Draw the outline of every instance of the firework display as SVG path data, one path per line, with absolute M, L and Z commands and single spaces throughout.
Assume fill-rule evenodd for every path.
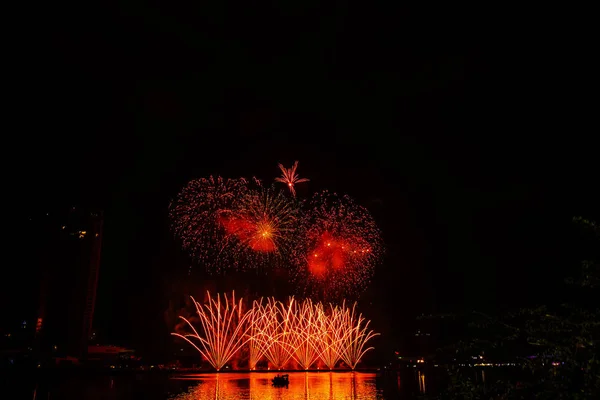
M 282 172 L 282 176 L 274 179 L 277 182 L 283 183 L 287 185 L 291 193 L 295 198 L 296 194 L 295 189 L 295 184 L 300 183 L 307 182 L 310 180 L 306 178 L 299 178 L 297 173 L 296 175 L 296 170 L 298 166 L 298 161 L 295 161 L 292 167 L 287 170 L 282 164 L 278 164 L 278 166 Z
M 259 337 L 264 352 L 264 356 L 275 369 L 283 369 L 293 355 L 292 348 L 295 330 L 293 323 L 294 300 L 292 299 L 286 304 L 270 298 L 265 308 L 256 308 L 255 312 L 264 314 L 269 319 L 270 323 L 265 326 Z
M 244 269 L 280 265 L 290 250 L 301 226 L 298 222 L 299 211 L 299 202 L 272 188 L 264 188 L 256 178 L 249 181 L 244 179 L 226 180 L 220 177 L 211 177 L 190 181 L 171 205 L 170 212 L 174 233 L 182 241 L 182 247 L 209 270 L 219 272 L 225 268 Z
M 350 197 L 324 191 L 313 196 L 303 217 L 303 227 L 304 233 L 300 256 L 295 261 L 298 267 L 295 272 L 296 282 L 299 286 L 304 286 L 308 294 L 319 295 L 324 299 L 337 300 L 353 293 L 359 293 L 370 281 L 375 266 L 380 260 L 383 250 L 380 232 L 369 212 L 363 207 L 355 203 Z
M 248 190 L 248 182 L 244 179 L 226 179 L 210 176 L 212 177 L 193 180 L 186 185 L 177 198 L 170 206 L 170 216 L 173 231 L 181 241 L 183 249 L 189 252 L 199 263 L 203 264 L 208 268 L 213 268 L 217 270 L 226 263 L 236 263 L 237 259 L 224 257 L 230 254 L 226 250 L 230 243 L 221 223 L 222 219 L 234 213 L 234 206 Z
M 262 359 L 266 359 L 272 368 L 279 369 L 289 367 L 292 359 L 301 369 L 308 370 L 320 360 L 327 368 L 333 369 L 341 359 L 347 368 L 355 369 L 364 354 L 374 348 L 366 346 L 367 342 L 378 334 L 368 329 L 369 323 L 360 314 L 356 316 L 355 307 L 349 308 L 345 305 L 324 307 L 322 303 L 314 303 L 309 299 L 297 303 L 292 296 L 286 304 L 272 299 L 255 301 L 250 309 L 244 310 L 241 300 L 236 304 L 234 293 L 230 303 L 227 296 L 223 296 L 224 302 L 218 294 L 216 300 L 209 295 L 207 304 L 201 305 L 193 299 L 200 322 L 200 333 L 188 319 L 180 317 L 186 324 L 188 333 L 172 333 L 187 341 L 219 372 L 244 346 L 248 348 L 248 366 L 252 371 Z
M 369 322 L 345 305 L 346 299 L 356 297 L 365 289 L 383 253 L 381 234 L 369 212 L 349 197 L 325 191 L 316 194 L 308 201 L 296 199 L 295 184 L 309 181 L 297 176 L 297 160 L 291 168 L 279 167 L 283 175 L 274 181 L 286 184 L 288 190 L 266 187 L 257 179 L 226 179 L 219 177 L 202 178 L 190 181 L 170 205 L 170 217 L 174 234 L 193 258 L 211 272 L 225 272 L 229 270 L 261 269 L 265 271 L 281 267 L 288 269 L 283 275 L 289 277 L 297 292 L 305 299 L 282 302 L 271 298 L 256 300 L 247 310 L 234 296 L 210 298 L 204 306 L 194 300 L 199 328 L 195 328 L 196 320 L 182 317 L 182 325 L 174 335 L 186 340 L 218 371 L 232 360 L 246 359 L 249 370 L 255 370 L 260 363 L 266 361 L 270 367 L 278 370 L 292 366 L 307 370 L 317 364 L 332 370 L 341 362 L 353 370 L 370 348 L 365 345 L 376 334 L 368 328 Z
M 345 309 L 330 305 L 331 309 L 327 318 L 319 318 L 321 335 L 319 340 L 316 344 L 321 359 L 328 369 L 333 369 L 341 358 L 341 355 L 344 348 L 345 339 L 344 336 L 348 331 L 343 328 L 344 323 L 348 321 L 344 319 Z
M 309 300 L 304 300 L 302 303 L 294 302 L 294 311 L 291 316 L 294 335 L 290 336 L 292 337 L 290 349 L 294 358 L 302 369 L 308 369 L 316 362 L 319 357 L 319 350 L 322 346 L 319 346 L 323 336 L 321 320 L 327 319 L 327 316 L 322 313 L 322 304 L 314 304 Z
M 255 301 L 253 305 L 253 311 L 249 319 L 250 327 L 248 345 L 248 368 L 251 370 L 255 370 L 258 363 L 263 357 L 265 355 L 266 347 L 265 345 L 268 341 L 266 335 L 270 330 L 268 327 L 273 321 L 270 313 L 264 311 L 262 298 L 259 301 Z M 260 310 L 260 312 L 256 312 L 256 310 Z
M 355 369 L 358 364 L 365 353 L 373 348 L 365 348 L 366 342 L 378 334 L 368 329 L 370 322 L 365 320 L 360 313 L 357 317 L 355 310 L 356 303 L 350 310 L 343 305 L 340 311 L 341 320 L 339 325 L 345 328 L 343 339 L 343 344 L 339 348 L 339 354 L 341 358 L 351 369 Z
M 201 306 L 192 296 L 191 298 L 195 306 L 197 314 L 200 320 L 203 334 L 199 334 L 192 323 L 184 317 L 180 316 L 193 333 L 182 334 L 176 333 L 171 333 L 185 340 L 197 349 L 209 363 L 218 371 L 250 340 L 248 333 L 251 325 L 247 324 L 247 320 L 252 316 L 252 312 L 244 312 L 242 305 L 242 300 L 235 302 L 235 294 L 232 292 L 231 301 L 225 296 L 222 303 L 219 294 L 215 300 L 208 295 L 208 303 Z M 198 346 L 192 339 L 199 343 Z
M 381 259 L 383 248 L 380 232 L 369 212 L 349 197 L 325 191 L 315 194 L 308 202 L 296 200 L 294 185 L 309 179 L 299 178 L 296 172 L 298 165 L 297 160 L 289 170 L 278 164 L 284 175 L 275 180 L 287 184 L 292 197 L 272 187 L 265 187 L 256 179 L 228 179 L 210 177 L 190 181 L 170 206 L 170 215 L 174 233 L 181 241 L 182 245 L 198 262 L 210 271 L 219 272 L 229 269 L 240 270 L 262 268 L 266 270 L 278 267 L 290 269 L 292 282 L 300 293 L 326 301 L 339 302 L 346 298 L 359 295 L 371 279 L 374 268 Z
M 226 242 L 237 252 L 238 257 L 255 266 L 284 258 L 289 252 L 301 226 L 298 222 L 299 212 L 299 206 L 296 201 L 271 188 L 260 187 L 248 190 L 239 198 L 231 212 L 221 214 L 219 222 L 225 233 Z

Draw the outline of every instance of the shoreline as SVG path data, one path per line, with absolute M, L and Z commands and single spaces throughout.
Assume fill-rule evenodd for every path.
M 312 373 L 347 373 L 351 372 L 360 373 L 378 373 L 382 371 L 375 368 L 368 368 L 353 370 L 344 369 L 326 370 L 320 369 L 298 370 L 294 369 L 278 370 L 249 370 L 245 369 L 217 371 L 211 370 L 187 369 L 136 369 L 114 368 L 100 368 L 80 366 L 73 366 L 71 367 L 50 367 L 34 368 L 28 367 L 4 368 L 0 369 L 0 374 L 19 374 L 42 375 L 64 374 L 101 375 L 162 375 L 177 376 L 182 378 L 189 377 L 191 378 L 196 375 L 240 374 L 273 374 Z

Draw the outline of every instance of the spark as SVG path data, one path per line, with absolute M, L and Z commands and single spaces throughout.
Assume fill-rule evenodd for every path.
M 320 357 L 323 362 L 330 370 L 334 368 L 340 359 L 343 346 L 344 332 L 345 332 L 343 324 L 345 322 L 339 307 L 330 305 L 330 311 L 329 315 L 319 319 L 321 334 L 320 340 L 316 343 L 320 354 Z
M 265 350 L 265 356 L 275 369 L 283 369 L 288 362 L 292 357 L 294 349 L 292 348 L 295 333 L 293 325 L 293 321 L 294 299 L 291 297 L 287 305 L 274 299 L 269 299 L 267 306 L 262 310 L 265 314 L 271 323 L 267 327 L 265 333 L 262 337 Z
M 313 196 L 303 217 L 301 230 L 305 234 L 299 238 L 298 251 L 295 252 L 293 261 L 297 267 L 293 271 L 293 279 L 303 294 L 329 301 L 337 301 L 359 295 L 371 279 L 375 266 L 379 264 L 384 250 L 380 232 L 369 212 L 363 207 L 357 204 L 349 196 L 341 196 L 324 191 Z
M 360 313 L 357 317 L 355 313 L 356 302 L 350 310 L 344 305 L 340 308 L 340 312 L 344 329 L 342 340 L 341 338 L 342 343 L 339 354 L 342 359 L 353 371 L 365 353 L 375 348 L 371 347 L 365 348 L 366 344 L 370 339 L 379 334 L 367 329 L 371 321 L 366 321 Z
M 310 202 L 298 201 L 295 197 L 287 196 L 273 187 L 263 187 L 258 179 L 225 179 L 213 176 L 190 181 L 170 205 L 170 217 L 174 234 L 196 262 L 211 272 L 221 273 L 229 270 L 288 268 L 301 295 L 319 296 L 321 300 L 334 301 L 359 295 L 369 282 L 376 266 L 380 263 L 383 253 L 383 245 L 380 232 L 368 210 L 354 202 L 350 197 L 324 191 L 313 196 Z M 284 178 L 277 179 L 290 183 L 292 191 L 294 182 L 304 182 L 296 175 L 297 161 L 291 168 L 285 170 Z
M 191 344 L 218 371 L 244 347 L 248 348 L 248 368 L 253 371 L 261 359 L 266 359 L 275 370 L 289 367 L 292 359 L 304 370 L 309 370 L 319 359 L 331 370 L 341 359 L 350 369 L 355 369 L 365 353 L 374 348 L 366 346 L 367 342 L 378 334 L 368 329 L 369 323 L 360 314 L 356 316 L 356 302 L 351 309 L 344 303 L 340 306 L 329 305 L 328 309 L 320 302 L 313 303 L 309 298 L 299 303 L 292 297 L 285 303 L 272 298 L 255 300 L 249 310 L 243 310 L 241 300 L 237 304 L 233 293 L 229 303 L 225 294 L 223 304 L 218 294 L 216 300 L 208 295 L 208 303 L 202 306 L 192 298 L 202 326 L 200 333 L 187 318 L 181 317 L 192 332 L 187 334 L 173 333 Z
M 252 310 L 244 312 L 241 298 L 237 304 L 235 300 L 235 293 L 232 293 L 231 303 L 225 295 L 223 303 L 218 293 L 216 300 L 208 294 L 208 303 L 202 305 L 190 296 L 194 304 L 203 329 L 201 335 L 187 318 L 180 317 L 191 329 L 193 333 L 184 334 L 176 333 L 171 333 L 189 342 L 218 372 L 249 340 L 248 333 L 250 326 L 246 323 L 253 315 Z M 190 339 L 195 339 L 199 342 L 200 347 L 195 343 Z
M 285 261 L 295 244 L 297 236 L 301 236 L 299 220 L 300 210 L 299 203 L 295 200 L 286 196 L 272 188 L 266 188 L 260 187 L 250 190 L 238 199 L 234 211 L 222 216 L 220 220 L 221 225 L 225 231 L 225 241 L 230 244 L 227 249 L 235 258 L 255 267 L 266 266 L 272 267 L 290 264 Z
M 211 177 L 190 181 L 170 206 L 170 216 L 174 233 L 181 241 L 182 247 L 189 252 L 198 263 L 203 265 L 211 272 L 221 272 L 228 269 L 243 269 L 265 267 L 273 268 L 282 265 L 291 265 L 286 259 L 295 244 L 296 237 L 303 236 L 300 230 L 300 204 L 294 199 L 287 196 L 271 187 L 264 188 L 257 179 L 249 180 L 242 179 L 232 180 Z
M 269 330 L 269 326 L 272 322 L 269 318 L 269 313 L 261 312 L 263 309 L 263 299 L 261 298 L 253 303 L 253 309 L 252 316 L 249 321 L 250 325 L 248 348 L 249 346 L 248 366 L 250 370 L 255 370 L 258 363 L 264 356 L 267 348 L 268 339 L 267 335 Z
M 317 360 L 319 356 L 319 348 L 318 344 L 321 339 L 321 326 L 318 322 L 325 317 L 322 312 L 322 306 L 319 304 L 314 304 L 308 299 L 301 303 L 297 303 L 293 315 L 292 313 L 294 334 L 292 338 L 293 357 L 304 370 L 308 370 Z
M 295 188 L 295 184 L 300 183 L 307 182 L 310 180 L 306 178 L 299 178 L 298 174 L 296 174 L 296 170 L 298 166 L 298 161 L 295 161 L 291 168 L 286 168 L 281 164 L 277 164 L 282 173 L 282 176 L 275 178 L 275 181 L 283 183 L 287 185 L 291 193 L 295 197 L 296 195 Z
M 248 190 L 249 182 L 243 178 L 226 180 L 220 177 L 211 177 L 196 179 L 189 182 L 170 205 L 170 218 L 172 223 L 171 227 L 175 235 L 180 241 L 183 249 L 187 251 L 198 263 L 203 265 L 210 271 L 219 272 L 225 268 L 237 267 L 241 262 L 229 250 L 233 247 L 224 230 L 221 221 L 226 215 L 230 215 L 236 204 L 236 200 L 245 195 Z

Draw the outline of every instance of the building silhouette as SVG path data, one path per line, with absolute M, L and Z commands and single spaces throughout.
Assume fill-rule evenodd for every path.
M 87 355 L 88 340 L 91 334 L 99 273 L 103 226 L 103 216 L 101 212 L 91 211 L 73 207 L 67 211 L 48 216 L 38 227 L 40 232 L 37 261 L 40 267 L 39 304 L 35 323 L 34 346 L 41 356 L 62 357 L 71 357 L 84 360 Z

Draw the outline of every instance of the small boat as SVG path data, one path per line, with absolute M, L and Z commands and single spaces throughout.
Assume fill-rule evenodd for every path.
M 289 384 L 289 376 L 288 374 L 280 375 L 279 374 L 273 378 L 272 381 L 272 385 L 275 386 L 286 386 L 286 388 Z

